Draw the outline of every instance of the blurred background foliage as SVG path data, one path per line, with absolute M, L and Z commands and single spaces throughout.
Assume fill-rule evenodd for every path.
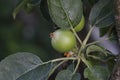
M 49 60 L 56 57 L 60 56 L 60 54 L 54 54 L 56 53 L 54 49 L 51 47 L 49 34 L 54 31 L 54 27 L 50 25 L 46 19 L 44 19 L 40 11 L 41 10 L 34 10 L 34 9 L 28 14 L 21 10 L 18 14 L 15 20 L 13 18 L 12 13 L 17 3 L 21 0 L 0 0 L 0 60 L 1 60 L 5 57 L 11 54 L 18 52 L 30 52 L 35 54 L 39 56 L 40 56 L 43 61 Z

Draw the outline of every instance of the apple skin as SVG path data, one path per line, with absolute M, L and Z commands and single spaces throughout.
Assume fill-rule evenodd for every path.
M 53 35 L 52 38 L 51 43 L 53 48 L 57 51 L 62 53 L 65 52 L 69 51 L 75 47 L 76 43 L 76 38 L 73 33 L 69 30 L 66 30 L 61 29 L 57 30 L 51 34 Z
M 74 30 L 77 32 L 81 31 L 84 27 L 85 23 L 85 19 L 83 15 L 79 23 L 75 28 L 74 26 Z

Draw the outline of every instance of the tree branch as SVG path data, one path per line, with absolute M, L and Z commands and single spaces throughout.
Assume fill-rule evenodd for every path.
M 115 2 L 114 1 L 115 8 L 115 12 L 116 12 L 115 16 L 116 22 L 116 28 L 118 39 L 120 45 L 120 0 L 114 0 Z
M 116 25 L 116 30 L 119 44 L 120 46 L 120 0 L 114 0 L 115 9 L 115 13 Z M 117 60 L 117 61 L 114 67 L 113 71 L 111 75 L 110 80 L 120 80 L 120 53 Z

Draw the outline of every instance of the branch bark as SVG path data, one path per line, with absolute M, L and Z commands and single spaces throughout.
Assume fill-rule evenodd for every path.
M 120 0 L 114 0 L 115 9 L 115 13 L 116 25 L 116 30 L 118 38 L 119 46 L 120 44 Z M 110 80 L 120 80 L 120 55 L 119 53 L 118 59 L 114 67 L 113 71 L 111 75 Z
M 120 0 L 114 0 L 115 10 L 116 15 L 115 13 L 116 24 L 116 28 L 118 39 L 120 45 Z

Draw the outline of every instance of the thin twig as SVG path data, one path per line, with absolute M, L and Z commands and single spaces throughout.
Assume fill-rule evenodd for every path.
M 73 74 L 75 74 L 80 64 L 80 59 L 78 59 L 78 61 L 74 71 Z
M 65 62 L 69 60 L 64 60 L 66 61 L 62 61 L 57 65 L 53 68 L 49 74 L 49 77 L 53 74 L 56 69 Z

